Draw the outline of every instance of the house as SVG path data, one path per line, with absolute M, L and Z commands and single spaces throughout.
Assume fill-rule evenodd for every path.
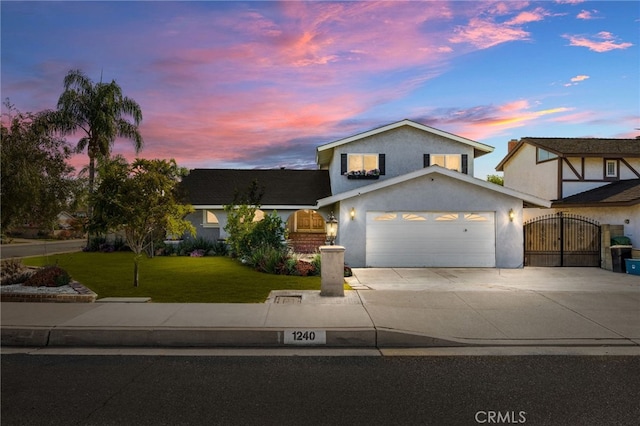
M 610 236 L 625 235 L 640 249 L 640 139 L 560 138 L 540 138 L 527 137 L 509 142 L 508 153 L 495 169 L 504 172 L 504 186 L 552 201 L 550 210 L 527 208 L 524 212 L 524 222 L 531 223 L 542 216 L 571 214 L 604 226 L 601 241 L 601 255 L 599 261 L 606 268 Z
M 523 265 L 522 215 L 524 206 L 549 207 L 551 203 L 543 198 L 473 178 L 474 158 L 493 152 L 492 147 L 409 120 L 403 120 L 319 146 L 316 151 L 318 170 L 238 170 L 232 171 L 195 169 L 183 182 L 191 203 L 197 210 L 193 217 L 200 230 L 210 227 L 217 230 L 204 235 L 224 238 L 225 217 L 222 207 L 232 201 L 231 191 L 246 188 L 254 179 L 265 188 L 262 209 L 265 213 L 275 209 L 287 223 L 291 233 L 322 233 L 321 227 L 332 212 L 337 217 L 339 229 L 336 243 L 346 247 L 345 262 L 354 267 L 484 267 L 517 268 Z
M 197 235 L 213 241 L 226 238 L 225 228 L 227 214 L 223 207 L 233 203 L 236 196 L 245 194 L 255 181 L 259 190 L 263 192 L 261 200 L 261 208 L 256 214 L 255 221 L 274 211 L 287 223 L 288 234 L 298 252 L 312 252 L 325 242 L 325 223 L 323 218 L 316 210 L 317 200 L 331 195 L 329 176 L 327 170 L 259 169 L 193 169 L 182 181 L 181 186 L 189 203 L 194 206 L 195 212 L 186 217 L 195 226 Z

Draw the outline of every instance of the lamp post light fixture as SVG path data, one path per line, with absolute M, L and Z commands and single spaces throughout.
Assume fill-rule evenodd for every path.
M 326 240 L 329 245 L 334 245 L 337 235 L 338 226 L 338 222 L 333 213 L 331 212 L 326 222 L 326 235 L 327 233 Z

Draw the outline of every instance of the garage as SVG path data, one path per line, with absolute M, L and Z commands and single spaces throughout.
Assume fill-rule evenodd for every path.
M 371 211 L 366 214 L 366 266 L 373 267 L 496 267 L 496 247 L 495 212 L 391 212 Z

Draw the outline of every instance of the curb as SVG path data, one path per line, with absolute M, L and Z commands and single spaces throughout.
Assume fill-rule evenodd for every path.
M 306 343 L 291 344 L 284 339 L 285 332 L 293 329 L 273 328 L 254 329 L 250 328 L 143 328 L 121 327 L 117 328 L 41 327 L 3 327 L 1 331 L 1 345 L 17 347 L 112 347 L 183 348 L 187 347 L 210 348 L 278 348 L 308 346 L 334 348 L 435 348 L 510 347 L 540 347 L 544 346 L 563 347 L 587 347 L 591 346 L 604 347 L 639 347 L 639 343 L 629 339 L 477 339 L 430 336 L 398 330 L 369 328 L 354 328 L 326 329 L 326 341 L 320 344 Z
M 294 346 L 376 348 L 376 330 L 372 328 L 334 329 L 326 329 L 326 344 L 287 344 L 284 335 L 286 330 L 281 328 L 247 329 L 237 328 L 233 329 L 207 328 L 190 329 L 174 328 L 67 328 L 60 327 L 44 328 L 3 327 L 1 331 L 1 345 L 23 347 L 113 347 L 290 347 Z

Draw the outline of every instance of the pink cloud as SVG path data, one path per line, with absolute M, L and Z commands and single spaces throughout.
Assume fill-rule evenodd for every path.
M 530 34 L 520 28 L 514 27 L 508 24 L 498 24 L 490 20 L 478 18 L 472 18 L 467 26 L 456 28 L 455 34 L 448 40 L 453 43 L 469 43 L 480 49 L 485 49 L 500 44 L 511 41 L 522 40 L 527 40 Z
M 540 7 L 530 11 L 526 11 L 519 14 L 513 19 L 505 23 L 507 25 L 520 25 L 532 22 L 542 21 L 546 17 L 552 15 L 544 9 Z
M 586 10 L 582 10 L 576 17 L 577 19 L 588 20 L 596 19 L 598 18 L 594 15 L 598 13 L 598 11 L 594 10 L 590 11 Z
M 571 46 L 587 47 L 589 50 L 601 53 L 618 49 L 626 49 L 634 45 L 628 42 L 617 42 L 617 38 L 610 32 L 603 31 L 590 38 L 574 35 L 563 35 L 563 37 L 569 40 Z

